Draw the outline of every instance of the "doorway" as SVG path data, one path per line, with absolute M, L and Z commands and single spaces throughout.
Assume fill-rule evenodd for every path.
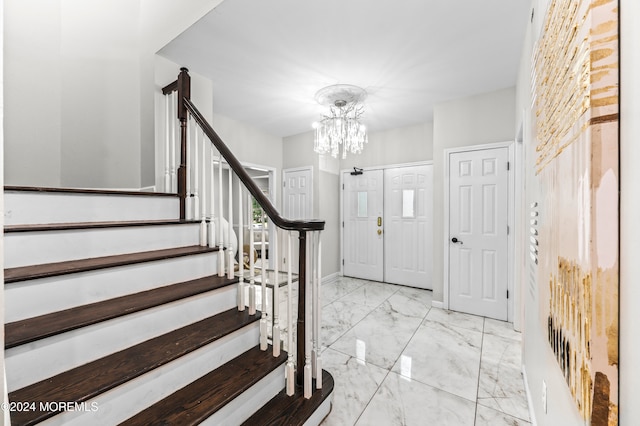
M 358 170 L 342 173 L 343 191 L 342 203 L 343 231 L 343 275 L 352 277 L 399 284 L 427 289 L 431 289 L 433 234 L 432 209 L 433 165 L 423 164 L 403 165 L 377 169 Z
M 448 296 L 448 307 L 453 310 L 508 321 L 509 293 L 509 235 L 510 163 L 510 146 L 501 145 L 475 147 L 464 150 L 451 150 L 446 153 L 447 165 L 447 182 L 445 186 L 445 222 L 448 218 L 445 246 L 445 292 Z

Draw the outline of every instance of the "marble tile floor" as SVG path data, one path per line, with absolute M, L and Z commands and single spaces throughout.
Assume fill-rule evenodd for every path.
M 321 426 L 373 425 L 401 425 L 474 426 L 529 425 L 529 413 L 520 364 L 521 340 L 520 333 L 514 331 L 509 323 L 433 308 L 431 291 L 343 277 L 323 285 L 322 335 L 323 343 L 322 366 L 334 376 L 335 384 L 332 410 Z

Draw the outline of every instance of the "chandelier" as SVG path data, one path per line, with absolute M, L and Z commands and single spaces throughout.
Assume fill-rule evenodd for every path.
M 360 121 L 364 108 L 361 102 L 367 97 L 364 89 L 351 85 L 339 84 L 323 88 L 316 93 L 315 98 L 318 103 L 329 108 L 328 114 L 323 114 L 321 120 L 313 124 L 315 130 L 314 151 L 321 154 L 330 154 L 336 159 L 342 145 L 342 159 L 346 158 L 347 152 L 356 153 L 362 152 L 364 144 L 368 142 L 366 128 Z

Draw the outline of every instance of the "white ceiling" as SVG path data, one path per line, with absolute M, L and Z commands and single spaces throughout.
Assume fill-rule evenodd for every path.
M 530 12 L 530 0 L 226 0 L 161 50 L 160 54 L 176 63 L 211 79 L 213 83 L 214 112 L 252 125 L 270 134 L 283 137 L 311 130 L 311 123 L 319 118 L 322 108 L 314 100 L 315 93 L 323 87 L 334 84 L 352 84 L 365 88 L 368 93 L 363 121 L 371 131 L 395 128 L 432 121 L 434 104 L 515 85 L 525 30 Z

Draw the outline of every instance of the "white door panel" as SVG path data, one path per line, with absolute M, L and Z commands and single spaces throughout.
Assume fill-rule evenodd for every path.
M 312 216 L 312 207 L 311 202 L 312 198 L 311 189 L 311 180 L 312 173 L 311 169 L 295 169 L 293 170 L 284 170 L 283 174 L 284 190 L 284 216 L 289 219 L 310 219 Z
M 385 263 L 385 282 L 401 284 L 428 289 L 432 289 L 432 200 L 433 174 L 432 165 L 414 166 L 385 169 L 384 173 L 385 179 L 385 216 L 385 245 L 384 249 Z
M 312 168 L 305 168 L 303 169 L 287 169 L 283 171 L 283 180 L 284 184 L 283 195 L 283 216 L 289 219 L 311 219 L 313 215 L 312 210 Z M 296 248 L 292 250 L 292 258 L 284 260 L 291 263 L 293 272 L 298 273 L 298 250 L 296 244 Z M 281 246 L 286 248 L 286 245 Z
M 384 236 L 382 229 L 383 201 L 383 170 L 370 170 L 358 175 L 343 174 L 344 192 L 344 249 L 344 261 L 343 274 L 347 276 L 378 281 L 383 281 L 383 258 Z
M 483 150 L 454 153 L 449 156 L 449 216 L 449 276 L 450 308 L 456 310 L 503 320 L 507 320 L 508 250 L 507 226 L 508 222 L 508 148 L 494 148 Z

